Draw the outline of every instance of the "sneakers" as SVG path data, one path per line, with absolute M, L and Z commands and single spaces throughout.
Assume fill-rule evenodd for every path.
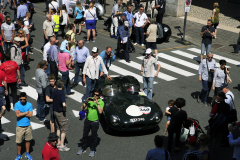
M 89 155 L 89 157 L 93 157 L 94 156 L 96 152 L 95 151 L 91 151 Z
M 89 40 L 87 40 L 86 43 L 89 43 Z
M 207 102 L 204 102 L 204 104 L 205 106 L 209 106 Z
M 139 43 L 134 43 L 134 45 L 137 45 Z
M 25 154 L 25 158 L 29 159 L 27 160 L 32 160 L 33 159 L 30 154 L 26 152 Z
M 78 151 L 77 154 L 80 155 L 86 152 L 87 151 L 82 149 Z
M 43 123 L 45 122 L 49 122 L 49 120 L 47 119 L 44 119 L 42 120 L 39 121 Z
M 29 55 L 32 55 L 33 53 L 34 52 L 29 52 Z
M 114 38 L 116 36 L 112 35 L 111 34 L 111 38 Z
M 59 151 L 69 151 L 71 149 L 65 146 L 63 147 L 59 147 Z
M 141 44 L 141 46 L 144 46 L 144 44 Z
M 20 153 L 19 156 L 18 154 L 15 160 L 19 160 L 23 158 L 22 157 Z
M 115 36 L 115 39 L 118 39 L 118 36 Z
M 94 42 L 95 42 L 95 40 L 91 41 Z

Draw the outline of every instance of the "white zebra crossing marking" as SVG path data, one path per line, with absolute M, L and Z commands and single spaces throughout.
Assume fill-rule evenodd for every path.
M 45 125 L 36 123 L 35 122 L 31 122 L 32 131 L 33 130 L 38 129 L 44 127 L 45 127 Z
M 79 117 L 79 111 L 75 110 L 72 110 L 73 113 L 75 117 Z
M 136 69 L 141 70 L 141 64 L 137 63 L 133 61 L 130 62 L 132 63 L 129 63 L 124 60 L 120 60 L 118 61 L 124 64 L 132 67 Z M 176 80 L 178 78 L 173 77 L 163 73 L 159 72 L 158 77 L 158 78 L 168 81 Z
M 34 88 L 30 86 L 25 86 L 27 87 L 21 87 L 23 88 L 19 90 L 22 92 L 25 92 L 27 95 L 35 100 L 37 100 L 38 96 L 38 93 L 36 92 L 36 88 Z
M 179 68 L 173 66 L 158 60 L 160 62 L 161 68 L 164 68 L 165 69 L 176 73 L 187 77 L 195 75 L 195 74 L 192 73 Z M 141 60 L 144 58 L 140 56 L 141 57 L 136 57 L 136 58 Z M 161 73 L 161 70 L 160 71 Z
M 15 134 L 8 132 L 4 132 L 0 133 L 0 139 L 2 139 L 10 137 L 15 135 Z
M 11 122 L 12 121 L 10 121 L 4 117 L 1 118 L 1 123 L 3 124 Z

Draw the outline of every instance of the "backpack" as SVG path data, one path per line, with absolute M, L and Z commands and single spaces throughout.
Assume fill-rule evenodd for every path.
M 28 11 L 32 14 L 30 15 L 34 14 L 34 7 L 32 3 L 31 2 L 26 4 L 28 5 Z

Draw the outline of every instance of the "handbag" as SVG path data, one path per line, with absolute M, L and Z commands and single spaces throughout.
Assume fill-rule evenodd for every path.
M 212 70 L 209 71 L 207 60 L 206 58 L 207 69 L 208 71 L 208 82 L 213 82 L 213 72 L 210 71 Z
M 59 19 L 59 22 L 62 23 L 63 21 L 63 17 L 62 15 Z
M 231 79 L 229 74 L 227 74 L 227 83 L 230 83 L 228 84 L 232 83 L 232 79 Z
M 234 109 L 230 110 L 228 117 L 228 122 L 230 123 L 238 121 L 237 120 L 237 111 L 235 105 L 235 104 L 231 95 L 229 94 L 226 95 L 230 95 L 231 98 L 233 103 Z

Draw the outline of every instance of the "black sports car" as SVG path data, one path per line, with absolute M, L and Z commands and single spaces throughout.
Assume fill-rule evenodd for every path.
M 106 121 L 108 130 L 111 129 L 125 131 L 130 131 L 145 130 L 153 128 L 157 126 L 160 122 L 163 116 L 162 110 L 160 108 L 157 103 L 154 102 L 146 97 L 145 94 L 140 92 L 140 85 L 137 79 L 131 76 L 121 76 L 113 78 L 111 82 L 105 79 L 99 81 L 98 87 L 102 89 L 103 99 L 105 103 L 103 114 Z

